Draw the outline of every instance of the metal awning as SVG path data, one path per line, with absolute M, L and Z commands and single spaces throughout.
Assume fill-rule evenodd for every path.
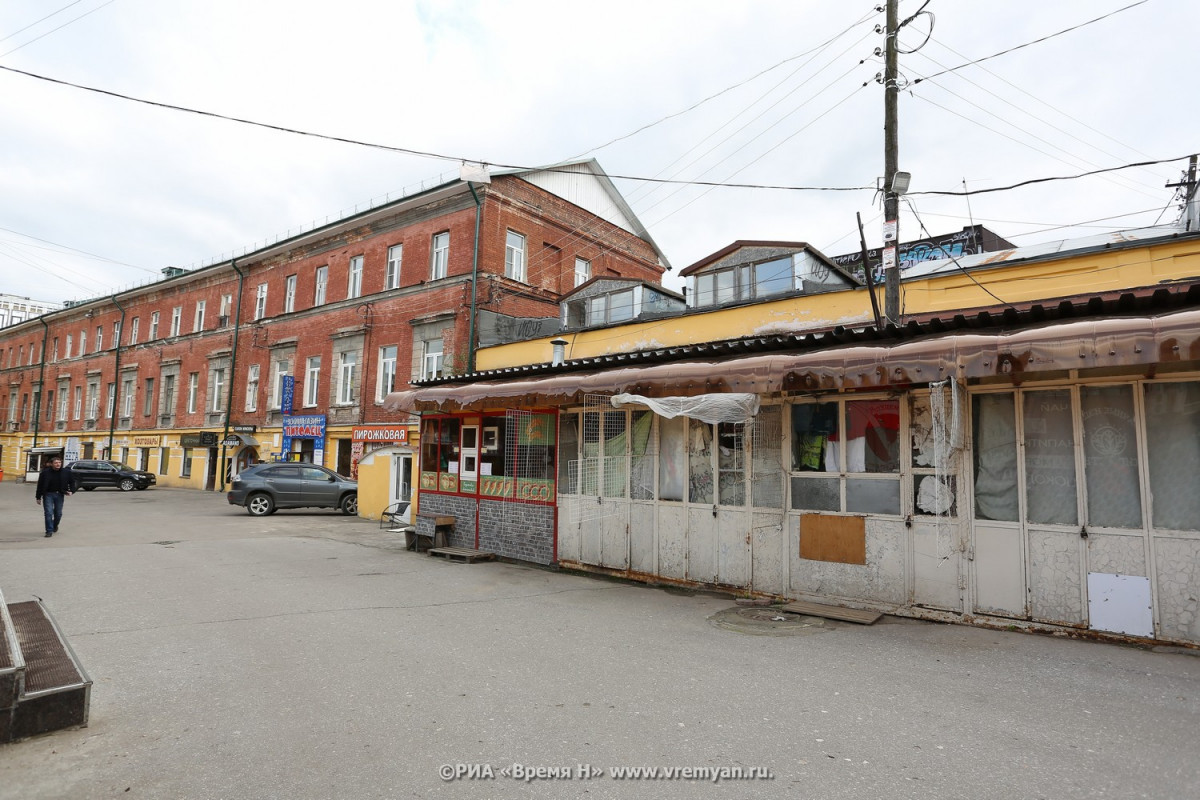
M 649 397 L 688 396 L 721 392 L 748 392 L 760 395 L 851 390 L 925 384 L 953 377 L 965 379 L 1007 376 L 1018 382 L 1023 374 L 1200 360 L 1200 311 L 1194 309 L 1155 317 L 1125 317 L 1062 323 L 994 333 L 949 333 L 883 345 L 851 345 L 811 351 L 674 362 L 587 371 L 571 371 L 545 376 L 434 386 L 393 393 L 385 399 L 384 409 L 395 412 L 477 410 L 499 407 L 539 408 L 582 404 L 586 394 L 637 394 Z
M 240 441 L 241 446 L 255 447 L 259 447 L 259 442 L 254 436 L 243 433 L 231 432 L 226 435 L 225 440 L 227 442 L 236 439 Z

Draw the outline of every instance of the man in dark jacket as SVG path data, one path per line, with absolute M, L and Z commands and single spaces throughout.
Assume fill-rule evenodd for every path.
M 36 502 L 43 507 L 45 522 L 45 537 L 51 537 L 58 529 L 62 516 L 65 496 L 71 495 L 75 489 L 72 475 L 69 471 L 62 469 L 62 457 L 55 456 L 50 459 L 49 466 L 43 468 L 40 472 L 36 490 Z

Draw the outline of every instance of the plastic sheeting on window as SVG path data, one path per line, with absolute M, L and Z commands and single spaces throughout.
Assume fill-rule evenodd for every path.
M 654 398 L 633 394 L 617 394 L 611 398 L 612 407 L 643 406 L 652 410 L 659 416 L 669 419 L 682 416 L 708 423 L 741 423 L 751 420 L 759 411 L 760 401 L 757 395 L 746 393 L 721 393 L 686 397 L 678 396 Z

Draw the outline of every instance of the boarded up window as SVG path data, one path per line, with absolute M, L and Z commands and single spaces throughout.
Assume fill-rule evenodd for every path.
M 862 565 L 866 565 L 865 542 L 865 518 L 857 516 L 838 516 L 815 514 L 805 514 L 800 516 L 800 557 L 811 560 Z

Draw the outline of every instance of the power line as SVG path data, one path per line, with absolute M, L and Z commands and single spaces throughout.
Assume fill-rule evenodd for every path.
M 908 192 L 911 195 L 948 196 L 957 196 L 961 197 L 1006 191 L 1034 184 L 1070 180 L 1123 170 L 1173 162 L 1189 158 L 1191 154 L 1182 156 L 1132 163 L 1089 171 L 1073 175 L 1063 176 L 1053 176 L 1026 180 L 1021 182 L 1004 186 L 975 190 L 953 191 L 940 191 L 934 190 L 914 192 Z
M 1104 15 L 1032 41 L 986 56 L 974 60 L 913 81 L 910 86 L 926 80 L 931 80 L 945 74 L 995 58 L 1005 54 L 1037 44 L 1095 23 L 1148 2 L 1148 0 L 1137 0 L 1139 1 Z
M 1008 305 L 980 282 L 965 268 L 961 264 L 955 256 L 944 248 L 940 248 L 953 262 L 960 271 L 986 293 L 1002 305 Z M 926 238 L 932 239 L 933 237 L 924 224 L 910 199 L 906 195 L 903 199 L 918 222 L 922 230 L 925 234 Z M 864 268 L 869 268 L 869 265 L 864 264 Z
M 106 2 L 77 17 L 30 40 L 0 55 L 0 57 L 5 57 L 41 39 L 90 15 L 112 3 L 116 0 L 108 0 Z M 55 14 L 52 14 L 47 16 L 52 16 Z M 49 18 L 48 17 L 44 17 L 43 19 Z M 74 3 L 70 4 L 74 6 Z M 32 23 L 35 25 L 38 23 Z M 27 26 L 28 28 L 33 26 Z M 25 30 L 26 28 L 21 29 Z
M 56 15 L 77 4 L 83 0 L 74 0 L 56 11 L 55 11 L 12 33 L 0 38 L 0 42 L 4 41 L 25 31 Z

